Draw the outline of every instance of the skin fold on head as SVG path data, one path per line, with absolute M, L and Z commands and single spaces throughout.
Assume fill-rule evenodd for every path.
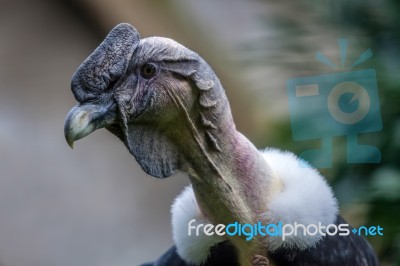
M 74 142 L 88 135 L 95 130 L 105 128 L 121 140 L 146 173 L 157 178 L 167 178 L 179 170 L 188 173 L 199 206 L 203 214 L 213 222 L 227 224 L 237 221 L 243 223 L 254 223 L 266 209 L 266 203 L 273 195 L 279 186 L 275 181 L 268 165 L 251 142 L 236 130 L 227 98 L 218 78 L 211 68 L 199 55 L 176 42 L 170 39 L 158 37 L 140 38 L 137 30 L 128 24 L 120 24 L 114 28 L 100 45 L 82 64 L 73 76 L 71 85 L 73 93 L 78 103 L 67 115 L 64 129 L 65 137 L 71 148 Z M 266 256 L 266 246 L 261 238 L 247 243 L 244 238 L 239 236 L 230 238 L 235 247 L 239 250 L 241 265 L 250 265 L 256 253 Z

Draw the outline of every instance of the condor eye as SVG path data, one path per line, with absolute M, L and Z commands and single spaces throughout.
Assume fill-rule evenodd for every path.
M 143 78 L 148 79 L 149 79 L 156 75 L 157 71 L 157 66 L 155 64 L 151 63 L 146 63 L 148 64 L 144 64 L 141 69 L 141 74 Z

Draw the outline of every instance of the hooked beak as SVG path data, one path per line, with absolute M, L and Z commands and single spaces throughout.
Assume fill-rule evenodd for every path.
M 64 129 L 65 138 L 69 146 L 73 148 L 74 141 L 81 139 L 88 135 L 97 129 L 104 127 L 107 123 L 105 118 L 108 111 L 108 108 L 101 107 L 97 105 L 91 104 L 84 104 L 82 105 L 77 105 L 72 108 L 67 115 L 65 122 Z

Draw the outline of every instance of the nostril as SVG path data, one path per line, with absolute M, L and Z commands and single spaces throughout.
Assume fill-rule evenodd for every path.
M 88 102 L 89 101 L 94 101 L 97 97 L 98 99 L 98 95 L 92 92 L 89 92 L 85 89 L 81 89 L 73 86 L 72 91 L 76 100 L 80 103 Z
M 97 101 L 95 100 L 99 97 L 93 93 L 86 93 L 85 96 L 85 102 L 92 102 Z
M 110 90 L 114 90 L 114 88 L 116 84 L 118 81 L 118 79 L 116 78 L 112 79 L 107 80 L 109 81 L 109 84 L 105 90 L 110 91 Z

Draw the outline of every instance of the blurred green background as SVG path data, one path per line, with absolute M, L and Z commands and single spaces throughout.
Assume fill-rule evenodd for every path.
M 315 60 L 315 51 L 321 51 L 336 63 L 341 59 L 336 39 L 345 38 L 349 40 L 348 59 L 355 59 L 369 47 L 375 55 L 358 69 L 374 68 L 377 75 L 383 125 L 383 131 L 361 135 L 360 142 L 377 146 L 382 151 L 382 162 L 378 164 L 346 164 L 346 137 L 334 137 L 334 164 L 332 168 L 321 170 L 333 187 L 339 200 L 342 214 L 352 225 L 382 225 L 385 236 L 368 238 L 379 256 L 382 265 L 400 265 L 400 17 L 400 4 L 397 0 L 363 1 L 327 0 L 271 1 L 221 0 L 217 1 L 175 0 L 166 1 L 90 0 L 53 1 L 49 0 L 0 0 L 0 266 L 115 265 L 136 265 L 156 258 L 172 244 L 169 209 L 173 199 L 188 182 L 183 175 L 160 181 L 145 175 L 120 142 L 104 130 L 97 131 L 89 138 L 79 141 L 72 152 L 65 143 L 63 133 L 64 117 L 75 102 L 70 89 L 70 78 L 77 67 L 97 46 L 112 27 L 121 22 L 129 22 L 137 28 L 143 37 L 156 35 L 172 38 L 199 53 L 214 69 L 220 78 L 228 95 L 238 129 L 260 148 L 268 146 L 290 150 L 298 154 L 318 142 L 295 142 L 292 137 L 286 91 L 286 80 L 291 78 L 331 73 L 332 69 Z

